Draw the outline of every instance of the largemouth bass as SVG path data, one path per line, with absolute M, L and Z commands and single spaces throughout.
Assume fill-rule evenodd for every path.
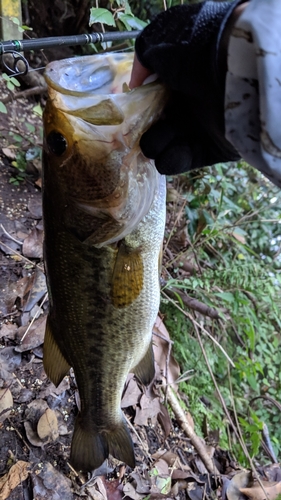
M 152 344 L 152 330 L 159 306 L 159 267 L 165 220 L 165 179 L 156 170 L 153 162 L 142 155 L 139 145 L 141 135 L 159 115 L 165 103 L 165 89 L 156 82 L 122 94 L 122 86 L 129 78 L 132 62 L 132 55 L 115 54 L 83 57 L 51 63 L 45 73 L 49 95 L 44 115 L 43 201 L 45 236 L 44 250 L 50 305 L 44 344 L 44 365 L 47 375 L 57 386 L 73 366 L 81 402 L 81 408 L 76 420 L 71 448 L 71 462 L 77 470 L 89 471 L 98 468 L 110 454 L 132 467 L 135 463 L 133 445 L 120 408 L 121 395 L 127 375 L 131 370 L 145 384 L 150 383 L 154 375 Z

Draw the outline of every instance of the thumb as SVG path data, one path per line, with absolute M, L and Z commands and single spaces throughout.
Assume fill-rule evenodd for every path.
M 151 71 L 146 68 L 141 64 L 137 58 L 135 54 L 134 58 L 132 70 L 131 77 L 129 84 L 129 88 L 132 89 L 141 85 L 144 81 L 151 73 Z

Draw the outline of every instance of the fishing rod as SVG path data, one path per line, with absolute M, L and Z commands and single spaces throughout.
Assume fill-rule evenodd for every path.
M 10 66 L 3 57 L 3 64 L 9 72 L 11 76 L 24 76 L 29 70 L 29 64 L 27 60 L 21 52 L 46 49 L 55 47 L 84 45 L 108 42 L 119 41 L 136 38 L 142 31 L 137 30 L 132 31 L 114 32 L 109 32 L 105 33 L 99 32 L 88 34 L 75 35 L 67 36 L 49 37 L 34 39 L 15 40 L 3 41 L 0 42 L 0 57 L 2 57 L 6 54 L 11 54 L 13 57 L 13 65 Z M 18 66 L 20 61 L 24 64 L 23 68 Z

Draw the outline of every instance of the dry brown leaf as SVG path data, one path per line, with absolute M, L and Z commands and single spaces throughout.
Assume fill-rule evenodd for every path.
M 141 500 L 147 495 L 137 493 L 136 489 L 135 488 L 132 483 L 127 482 L 124 486 L 123 488 L 123 492 L 125 496 L 133 500 Z
M 161 458 L 154 464 L 151 474 L 152 490 L 154 494 L 159 492 L 162 495 L 166 495 L 170 492 L 171 486 L 171 476 L 170 472 L 169 467 L 166 461 Z
M 42 178 L 40 177 L 39 179 L 35 181 L 35 184 L 40 188 L 42 188 Z
M 134 421 L 136 425 L 149 425 L 148 419 L 152 424 L 152 425 L 156 423 L 158 413 L 160 412 L 160 402 L 158 398 L 152 398 L 154 399 L 148 398 L 144 393 L 140 400 L 140 407 L 136 406 L 136 415 Z
M 235 475 L 230 482 L 227 488 L 226 494 L 228 499 L 229 500 L 239 500 L 241 493 L 241 488 L 247 487 L 249 484 L 251 477 L 251 473 L 249 472 L 244 471 Z
M 146 495 L 150 492 L 150 488 L 151 484 L 150 485 L 150 480 L 142 475 L 137 471 L 133 471 L 130 475 L 130 478 L 133 478 L 136 484 L 135 487 L 136 492 L 140 494 L 144 494 Z
M 58 424 L 57 417 L 54 411 L 48 408 L 43 414 L 40 418 L 37 425 L 37 432 L 40 439 L 44 441 L 55 441 L 58 437 L 59 436 L 58 429 Z
M 35 198 L 30 198 L 28 202 L 28 209 L 35 219 L 41 219 L 42 217 L 42 202 L 41 197 L 33 197 Z
M 165 439 L 168 437 L 171 431 L 172 427 L 172 423 L 171 418 L 167 409 L 161 402 L 160 404 L 160 411 L 158 415 L 158 422 L 159 422 L 164 433 Z
M 281 493 L 281 482 L 276 482 L 272 483 L 265 481 L 261 481 L 262 484 L 264 489 L 264 491 L 261 486 L 257 482 L 253 487 L 249 488 L 240 488 L 240 492 L 245 495 L 252 500 L 275 500 Z M 264 492 L 265 490 L 266 494 L 266 496 Z
M 37 432 L 34 430 L 33 429 L 31 424 L 30 421 L 24 421 L 24 426 L 27 438 L 32 445 L 36 447 L 43 448 L 44 444 L 42 440 L 38 437 Z
M 16 352 L 22 352 L 33 349 L 43 344 L 46 324 L 46 315 L 34 321 L 33 325 L 28 331 L 22 343 L 15 347 Z M 17 334 L 17 339 L 20 343 L 21 338 L 25 335 L 28 325 L 19 328 Z
M 167 359 L 169 351 L 170 341 L 170 337 L 168 331 L 165 326 L 161 318 L 158 316 L 153 329 L 154 336 L 153 337 L 153 347 L 155 360 L 160 369 L 161 373 L 166 377 L 166 369 Z M 169 384 L 174 384 L 172 387 L 177 391 L 177 386 L 174 383 L 178 378 L 180 374 L 180 369 L 178 364 L 170 352 L 167 377 Z M 160 337 L 156 335 L 156 334 L 160 335 Z
M 51 464 L 47 462 L 43 462 L 43 468 L 38 468 L 32 476 L 33 490 L 33 499 L 44 500 L 73 500 L 73 494 L 71 490 L 71 481 L 64 475 L 57 470 Z
M 22 482 L 27 479 L 28 475 L 28 467 L 31 465 L 27 462 L 23 461 L 19 461 L 13 465 L 7 474 L 0 478 L 0 500 L 4 500 L 8 499 L 12 491 Z
M 2 151 L 4 155 L 8 158 L 12 160 L 15 160 L 16 158 L 16 151 L 14 147 L 10 146 L 6 148 L 2 148 Z
M 43 257 L 43 231 L 36 228 L 35 227 L 24 241 L 23 243 L 22 250 L 24 256 L 30 258 L 39 258 L 39 259 Z
M 3 421 L 10 416 L 11 410 L 13 406 L 13 398 L 11 392 L 8 388 L 4 389 L 0 389 L 0 422 L 5 422 Z
M 17 299 L 21 299 L 19 301 L 18 307 L 22 308 L 23 304 L 23 298 L 29 291 L 33 280 L 30 276 L 26 276 L 15 283 L 14 281 L 9 285 L 5 299 L 5 304 L 7 308 L 7 313 L 14 312 L 13 307 Z
M 238 241 L 243 244 L 246 244 L 246 238 L 242 235 L 241 234 L 234 231 L 232 234 L 233 237 Z
M 127 381 L 127 385 L 121 402 L 121 408 L 127 408 L 127 407 L 136 405 L 139 401 L 142 392 L 139 387 L 135 379 L 134 379 L 132 374 L 129 374 Z
M 16 332 L 18 328 L 16 324 L 8 323 L 10 324 L 3 324 L 0 331 L 0 338 L 6 337 L 13 340 L 15 339 Z

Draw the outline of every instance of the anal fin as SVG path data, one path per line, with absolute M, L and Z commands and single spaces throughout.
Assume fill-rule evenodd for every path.
M 62 354 L 56 342 L 52 332 L 49 316 L 48 315 L 46 326 L 44 342 L 43 355 L 43 363 L 45 371 L 50 380 L 57 386 L 58 386 L 64 377 L 68 373 L 70 366 Z
M 155 375 L 154 358 L 153 350 L 152 345 L 152 341 L 145 355 L 139 363 L 134 369 L 133 367 L 133 371 L 136 377 L 145 385 L 149 385 L 152 381 Z

